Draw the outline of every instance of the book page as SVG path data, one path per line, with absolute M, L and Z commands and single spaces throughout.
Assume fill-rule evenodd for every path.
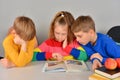
M 47 63 L 46 61 L 43 72 L 55 72 L 66 71 L 66 67 L 63 61 L 62 62 L 54 61 L 48 61 Z
M 65 61 L 65 63 L 67 67 L 67 72 L 79 72 L 88 70 L 88 68 L 84 61 L 72 60 L 69 60 Z

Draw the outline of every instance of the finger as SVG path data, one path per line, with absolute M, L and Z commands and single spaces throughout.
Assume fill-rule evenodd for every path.
M 94 70 L 95 72 L 96 67 L 94 64 L 92 67 L 93 72 Z
M 54 55 L 54 58 L 57 59 L 57 57 L 58 56 Z
M 102 67 L 102 65 L 99 61 L 99 67 Z

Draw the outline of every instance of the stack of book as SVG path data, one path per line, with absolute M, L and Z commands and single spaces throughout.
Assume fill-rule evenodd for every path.
M 115 70 L 110 70 L 106 69 L 103 65 L 103 67 L 100 67 L 95 70 L 95 74 L 94 72 L 93 74 L 89 76 L 89 80 L 120 80 L 120 69 L 116 68 Z

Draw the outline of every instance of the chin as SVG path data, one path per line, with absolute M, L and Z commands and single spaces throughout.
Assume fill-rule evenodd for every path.
M 85 45 L 87 44 L 85 43 L 83 43 L 79 42 L 80 44 Z
M 85 45 L 87 44 L 83 44 L 81 45 Z
M 58 40 L 58 42 L 63 42 L 59 40 Z

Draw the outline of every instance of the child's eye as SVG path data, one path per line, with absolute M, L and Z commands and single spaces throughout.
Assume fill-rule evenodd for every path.
M 60 33 L 55 32 L 55 34 L 59 35 Z
M 61 33 L 56 33 L 59 35 Z
M 75 36 L 80 38 L 83 37 L 79 35 Z
M 80 38 L 81 38 L 81 36 L 77 36 Z
M 62 33 L 62 35 L 66 35 L 66 33 Z

